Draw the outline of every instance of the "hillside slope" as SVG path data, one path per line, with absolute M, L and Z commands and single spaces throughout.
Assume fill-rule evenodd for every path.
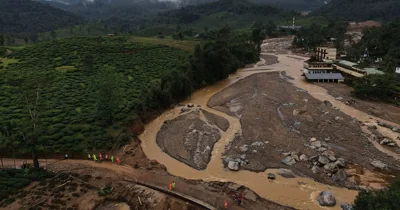
M 379 20 L 386 21 L 395 20 L 400 18 L 400 0 L 333 0 L 328 4 L 315 12 L 316 15 L 325 15 L 343 19 L 348 20 L 358 21 L 369 20 Z
M 29 0 L 1 0 L 0 4 L 0 33 L 9 34 L 27 35 L 52 30 L 70 25 L 76 24 L 82 21 L 80 17 L 50 6 L 42 4 L 38 2 Z

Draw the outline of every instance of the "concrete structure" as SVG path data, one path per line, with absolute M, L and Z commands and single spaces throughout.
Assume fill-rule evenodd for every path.
M 359 67 L 359 64 L 352 62 L 344 60 L 337 60 L 333 65 L 334 69 L 335 69 L 350 76 L 357 77 L 357 78 L 362 77 L 366 75 L 377 74 L 383 74 L 385 73 L 375 68 L 370 67 L 364 68 Z
M 336 60 L 337 54 L 337 50 L 336 48 L 324 47 L 318 47 L 316 50 L 316 57 L 319 59 L 323 59 L 332 60 L 332 61 Z
M 306 61 L 305 61 L 303 65 L 304 69 L 303 71 L 305 76 L 308 81 L 315 82 L 336 82 L 334 83 L 342 82 L 344 81 L 344 77 L 338 72 L 333 68 L 333 62 L 330 60 L 325 60 L 316 58 L 312 58 Z
M 287 29 L 298 30 L 302 28 L 302 26 L 296 26 L 295 23 L 295 17 L 293 17 L 293 21 L 292 26 L 283 26 L 285 25 L 281 26 L 277 26 L 277 29 L 278 31 L 282 29 Z
M 396 67 L 395 72 L 396 73 L 400 73 L 400 67 Z

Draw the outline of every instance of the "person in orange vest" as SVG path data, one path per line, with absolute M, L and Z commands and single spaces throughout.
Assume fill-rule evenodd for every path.
M 100 152 L 99 154 L 99 159 L 102 160 L 103 160 L 102 154 Z
M 225 199 L 224 204 L 224 208 L 227 209 L 228 209 L 228 203 Z
M 172 183 L 170 183 L 169 186 L 169 191 L 173 190 L 172 189 Z
M 116 157 L 116 160 L 117 164 L 120 164 L 121 162 L 119 158 L 120 157 Z

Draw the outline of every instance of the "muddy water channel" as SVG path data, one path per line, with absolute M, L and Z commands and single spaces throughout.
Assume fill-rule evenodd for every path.
M 200 179 L 204 181 L 230 181 L 248 187 L 262 197 L 278 203 L 300 209 L 340 209 L 340 203 L 352 203 L 358 192 L 356 191 L 327 185 L 316 182 L 309 178 L 300 177 L 292 178 L 285 178 L 277 175 L 280 169 L 269 169 L 260 173 L 242 170 L 237 172 L 232 172 L 224 168 L 221 158 L 225 145 L 234 138 L 235 133 L 241 129 L 241 125 L 238 119 L 213 109 L 207 107 L 207 103 L 212 96 L 237 81 L 255 73 L 267 72 L 286 71 L 286 75 L 294 79 L 290 81 L 297 87 L 308 91 L 311 96 L 322 101 L 327 100 L 346 114 L 356 118 L 361 121 L 371 121 L 370 116 L 353 108 L 347 106 L 328 95 L 326 90 L 320 87 L 304 82 L 301 70 L 304 62 L 299 57 L 284 55 L 278 55 L 279 63 L 267 66 L 261 65 L 257 65 L 253 68 L 242 69 L 225 80 L 214 85 L 197 91 L 184 103 L 191 103 L 195 105 L 199 105 L 207 111 L 225 118 L 229 121 L 230 125 L 227 131 L 222 133 L 222 137 L 215 145 L 212 152 L 212 157 L 206 169 L 202 171 L 197 170 L 171 157 L 162 151 L 156 142 L 156 137 L 158 132 L 165 121 L 176 118 L 180 113 L 180 109 L 176 108 L 166 111 L 156 119 L 146 125 L 144 133 L 138 137 L 142 140 L 142 148 L 148 158 L 155 160 L 166 166 L 168 172 L 173 175 L 189 179 Z M 335 207 L 329 208 L 319 206 L 316 200 L 319 193 L 324 190 L 328 190 L 332 192 L 336 198 L 337 204 Z M 267 179 L 267 173 L 274 173 L 278 176 L 274 182 Z M 262 64 L 263 60 L 258 63 Z

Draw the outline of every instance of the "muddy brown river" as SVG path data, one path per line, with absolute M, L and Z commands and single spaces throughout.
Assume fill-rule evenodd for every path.
M 252 68 L 242 69 L 233 74 L 227 79 L 216 84 L 197 91 L 184 103 L 191 103 L 195 105 L 200 105 L 207 111 L 223 117 L 229 121 L 230 125 L 227 131 L 221 133 L 222 137 L 215 145 L 212 152 L 212 157 L 206 169 L 201 172 L 173 158 L 162 151 L 156 142 L 156 136 L 164 121 L 173 119 L 179 116 L 180 109 L 176 108 L 166 111 L 156 119 L 146 125 L 144 133 L 138 137 L 142 140 L 142 148 L 144 152 L 149 159 L 157 160 L 161 164 L 165 165 L 170 174 L 188 179 L 199 179 L 205 181 L 230 181 L 248 187 L 262 197 L 272 201 L 299 209 L 340 209 L 340 203 L 352 203 L 358 192 L 353 190 L 326 185 L 305 177 L 285 178 L 277 174 L 280 169 L 269 169 L 263 172 L 259 173 L 241 170 L 241 171 L 234 172 L 224 169 L 221 157 L 225 146 L 229 141 L 233 139 L 234 134 L 242 128 L 238 119 L 208 107 L 207 103 L 212 96 L 237 81 L 255 73 L 267 72 L 286 71 L 286 75 L 291 77 L 295 80 L 289 80 L 297 87 L 308 91 L 310 95 L 319 100 L 327 100 L 346 114 L 364 122 L 372 122 L 371 116 L 346 105 L 341 102 L 334 99 L 324 88 L 311 84 L 305 82 L 300 70 L 303 68 L 303 61 L 301 57 L 290 55 L 277 55 L 279 63 L 266 66 L 260 65 L 256 65 Z M 321 207 L 316 200 L 319 193 L 324 190 L 328 190 L 332 192 L 336 198 L 338 204 L 334 207 Z M 276 180 L 270 182 L 267 178 L 267 173 L 275 173 L 277 176 Z M 388 153 L 390 156 L 395 154 Z M 258 63 L 262 64 L 263 60 Z

